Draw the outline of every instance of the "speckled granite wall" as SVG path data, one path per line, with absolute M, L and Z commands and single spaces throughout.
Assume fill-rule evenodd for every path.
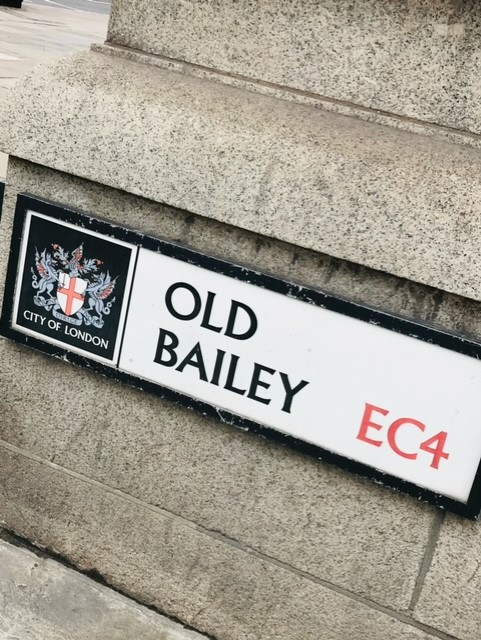
M 11 153 L 0 243 L 0 280 L 4 277 L 16 195 L 24 191 L 292 280 L 481 339 L 479 240 L 481 236 L 480 140 L 477 131 L 476 77 L 478 6 L 475 2 L 247 2 L 114 0 L 108 44 L 39 69 L 19 83 L 14 95 L 15 112 L 0 111 L 0 147 Z M 65 557 L 83 569 L 98 571 L 109 583 L 218 640 L 480 640 L 480 527 L 283 447 L 1 339 L 0 524 Z
M 346 3 L 335 0 L 271 0 L 263 2 L 256 0 L 171 0 L 160 2 L 145 0 L 121 0 L 114 3 L 108 38 L 109 42 L 219 70 L 226 74 L 234 74 L 395 114 L 479 133 L 481 129 L 481 81 L 479 77 L 479 42 L 481 38 L 481 7 L 478 2 L 459 0 L 352 0 Z

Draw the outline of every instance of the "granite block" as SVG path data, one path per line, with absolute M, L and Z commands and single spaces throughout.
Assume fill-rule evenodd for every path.
M 432 123 L 412 118 L 408 118 L 389 112 L 372 109 L 350 102 L 335 100 L 331 98 L 307 92 L 297 91 L 287 87 L 270 83 L 256 81 L 243 76 L 221 73 L 213 69 L 158 55 L 153 55 L 142 51 L 121 46 L 111 43 L 92 43 L 91 50 L 125 60 L 169 70 L 173 72 L 227 85 L 266 96 L 310 106 L 326 111 L 409 132 L 475 148 L 481 148 L 481 137 L 463 129 L 458 129 L 436 125 Z
M 434 519 L 435 510 L 275 444 L 198 415 L 177 406 L 3 341 L 0 345 L 0 357 L 5 364 L 0 373 L 6 417 L 0 423 L 0 439 L 33 454 L 69 468 L 224 535 L 294 567 L 383 604 L 404 610 L 408 607 Z M 14 159 L 11 165 L 1 255 L 8 255 L 9 228 L 17 191 L 25 191 L 71 205 L 129 226 L 238 261 L 242 258 L 253 267 L 323 287 L 370 302 L 431 316 L 438 309 L 449 309 L 429 292 L 415 293 L 394 278 L 338 263 L 327 257 L 255 236 L 234 228 Z M 65 399 L 62 404 L 51 402 L 59 393 Z M 473 309 L 473 322 L 480 323 L 478 310 Z M 0 263 L 0 273 L 4 274 L 5 262 Z
M 481 36 L 481 9 L 478 3 L 437 0 L 417 2 L 393 2 L 389 0 L 356 0 L 349 2 L 303 0 L 258 2 L 247 0 L 207 0 L 201 3 L 195 0 L 172 0 L 155 4 L 147 0 L 114 0 L 109 28 L 108 42 L 218 70 L 224 74 L 241 76 L 370 108 L 459 129 L 480 133 L 479 43 Z
M 36 554 L 31 551 L 8 544 L 0 540 L 0 637 L 4 640 L 127 640 L 201 640 L 205 637 L 187 629 L 92 580 L 76 571 L 48 558 Z
M 452 515 L 448 515 L 441 531 L 431 566 L 424 583 L 414 614 L 417 619 L 426 624 L 431 625 L 461 640 L 478 640 L 481 621 L 481 564 L 480 560 L 481 548 L 481 530 L 479 522 L 467 522 Z
M 339 593 L 316 581 L 211 534 L 202 531 L 158 510 L 56 467 L 17 455 L 0 446 L 0 488 L 1 520 L 8 528 L 22 532 L 37 543 L 61 554 L 84 569 L 95 569 L 111 584 L 191 626 L 220 640 L 373 640 L 427 640 L 434 637 L 427 629 L 422 630 L 408 617 L 397 618 L 393 612 L 379 610 L 344 593 Z
M 404 132 L 303 106 L 90 51 L 38 69 L 14 90 L 15 112 L 0 112 L 0 146 L 13 155 L 238 227 L 478 300 L 481 296 L 479 245 L 481 241 L 481 178 L 478 171 L 481 150 Z

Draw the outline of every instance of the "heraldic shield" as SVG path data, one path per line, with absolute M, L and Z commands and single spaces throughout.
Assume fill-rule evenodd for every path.
M 59 281 L 57 289 L 57 300 L 62 310 L 67 316 L 71 316 L 77 313 L 83 306 L 85 299 L 85 292 L 88 285 L 88 281 L 77 277 L 72 277 L 66 273 L 59 273 L 58 276 Z

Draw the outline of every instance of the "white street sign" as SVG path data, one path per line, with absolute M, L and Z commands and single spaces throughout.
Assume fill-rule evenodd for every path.
M 147 250 L 140 249 L 119 365 L 119 369 L 178 391 L 310 443 L 457 500 L 467 502 L 481 454 L 481 361 L 407 336 Z M 233 313 L 230 335 L 227 331 Z
M 481 457 L 481 345 L 319 292 L 294 285 L 155 239 L 25 196 L 19 195 L 2 318 L 2 333 L 10 338 L 172 398 L 228 422 L 280 439 L 310 453 L 468 516 L 475 517 L 481 508 L 481 482 L 477 475 Z

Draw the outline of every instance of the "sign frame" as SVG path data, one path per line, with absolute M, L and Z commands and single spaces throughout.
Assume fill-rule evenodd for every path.
M 5 181 L 1 179 L 0 180 L 0 221 L 1 219 L 3 206 L 5 190 Z
M 310 456 L 421 500 L 470 519 L 478 519 L 481 509 L 481 459 L 466 503 L 442 495 L 354 460 L 332 452 L 310 443 L 153 382 L 131 375 L 112 366 L 12 328 L 15 294 L 17 287 L 18 271 L 26 217 L 29 210 L 94 233 L 152 251 L 263 288 L 370 324 L 477 359 L 481 361 L 481 343 L 427 324 L 423 324 L 315 289 L 300 285 L 202 253 L 178 244 L 123 227 L 110 221 L 22 192 L 17 197 L 0 323 L 0 335 L 18 343 L 158 396 L 217 420 L 292 448 Z

